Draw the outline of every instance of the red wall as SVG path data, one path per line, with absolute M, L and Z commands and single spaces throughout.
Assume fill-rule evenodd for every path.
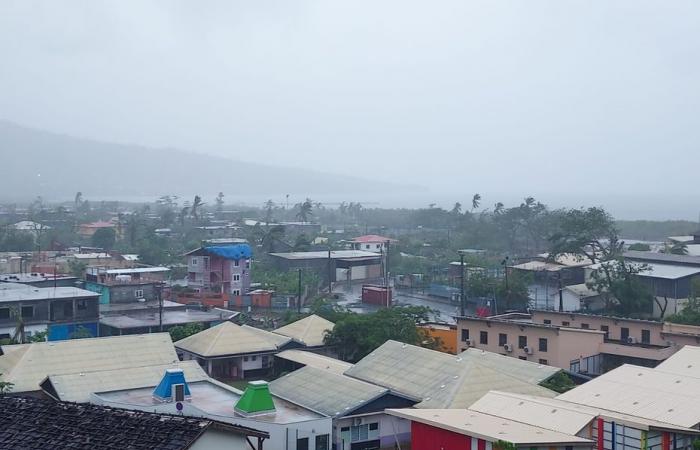
M 478 450 L 476 449 L 471 449 L 471 437 L 416 422 L 411 422 L 411 448 L 417 450 Z M 479 447 L 485 446 L 480 439 Z

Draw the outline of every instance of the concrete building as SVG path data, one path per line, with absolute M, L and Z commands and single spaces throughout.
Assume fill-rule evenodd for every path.
M 22 284 L 35 287 L 76 287 L 76 283 L 78 282 L 78 278 L 73 276 L 61 274 L 45 273 L 32 272 L 28 273 L 5 273 L 0 275 L 0 283 L 13 283 Z
M 235 241 L 237 243 L 219 244 L 207 244 L 186 254 L 188 273 L 187 279 L 189 287 L 204 294 L 217 294 L 228 298 L 239 297 L 249 291 L 251 280 L 251 268 L 252 250 L 248 243 Z
M 326 369 L 310 366 L 306 366 L 281 377 L 270 383 L 270 389 L 273 394 L 279 397 L 321 413 L 333 419 L 332 446 L 341 450 L 392 448 L 396 442 L 408 442 L 408 430 L 405 423 L 392 427 L 390 424 L 391 418 L 384 413 L 385 408 L 406 408 L 416 404 L 418 400 L 383 387 L 352 378 L 338 373 L 332 369 Z
M 89 267 L 86 271 L 84 287 L 88 290 L 98 293 L 100 297 L 100 305 L 122 303 L 145 302 L 158 301 L 163 287 L 164 280 L 170 269 L 163 267 L 148 267 L 113 269 L 109 269 L 102 267 Z
M 560 285 L 563 287 L 573 285 L 579 285 L 585 282 L 585 267 L 591 264 L 591 261 L 582 256 L 570 254 L 563 254 L 551 259 L 548 254 L 541 254 L 536 259 L 508 267 L 509 271 L 521 273 L 531 277 L 532 281 L 528 288 L 532 307 L 538 309 L 558 309 L 559 305 L 558 293 Z M 577 311 L 588 306 L 575 297 L 568 297 L 564 304 L 564 311 Z
M 103 392 L 97 392 L 91 395 L 91 403 L 106 406 L 200 418 L 260 430 L 270 437 L 265 443 L 265 450 L 330 450 L 331 428 L 331 418 L 276 396 L 270 394 L 267 382 L 259 381 L 250 382 L 246 390 L 242 392 L 227 385 L 211 379 L 196 381 L 188 380 L 182 371 L 178 373 L 171 370 L 144 387 Z M 180 385 L 181 401 L 176 401 L 177 390 L 174 385 Z M 178 378 L 169 384 L 172 388 L 168 390 L 168 379 L 171 375 Z
M 540 449 L 561 450 L 582 449 L 591 450 L 596 441 L 559 431 L 536 426 L 483 413 L 470 409 L 428 409 L 424 410 L 408 409 L 388 409 L 387 414 L 410 422 L 411 448 L 426 450 L 466 449 L 471 450 L 504 450 L 506 445 L 511 445 L 515 449 L 525 449 L 529 450 Z
M 318 273 L 321 278 L 327 281 L 330 275 L 332 282 L 344 281 L 349 282 L 376 279 L 382 277 L 382 255 L 372 252 L 353 250 L 337 250 L 333 251 L 293 252 L 285 253 L 270 253 L 276 266 L 281 270 L 293 270 L 300 269 L 311 270 Z
M 98 295 L 89 291 L 73 287 L 39 288 L 23 284 L 9 283 L 0 283 L 0 338 L 12 338 L 18 330 L 18 324 L 21 320 L 25 338 L 39 332 L 48 332 L 48 340 L 54 341 L 71 338 L 76 332 L 87 332 L 94 336 L 98 336 L 98 322 L 99 318 Z
M 653 321 L 621 318 L 580 313 L 563 313 L 552 311 L 534 311 L 530 314 L 507 314 L 485 318 L 477 317 L 458 317 L 457 322 L 459 344 L 462 349 L 476 348 L 524 360 L 551 365 L 577 373 L 598 375 L 626 363 L 653 367 L 673 354 L 684 345 L 700 343 L 700 327 L 687 326 Z
M 100 229 L 111 229 L 115 230 L 115 233 L 118 233 L 118 229 L 116 224 L 112 222 L 102 221 L 96 221 L 96 222 L 81 224 L 78 227 L 78 233 L 81 237 L 86 238 L 90 238 Z
M 353 250 L 357 250 L 378 253 L 382 254 L 386 251 L 388 246 L 398 242 L 397 240 L 391 238 L 378 235 L 365 235 L 354 238 L 348 242 Z

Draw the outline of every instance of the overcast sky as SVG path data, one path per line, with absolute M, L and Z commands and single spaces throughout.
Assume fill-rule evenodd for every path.
M 638 203 L 639 214 L 683 199 L 668 215 L 697 218 L 699 206 L 696 175 L 700 161 L 700 0 L 473 1 L 296 1 L 59 1 L 1 0 L 0 5 L 0 117 L 29 126 L 108 141 L 174 147 L 259 162 L 308 167 L 330 172 L 362 174 L 421 184 L 440 194 L 479 192 L 496 202 L 499 196 L 517 198 L 532 194 L 556 202 L 605 204 L 615 198 Z

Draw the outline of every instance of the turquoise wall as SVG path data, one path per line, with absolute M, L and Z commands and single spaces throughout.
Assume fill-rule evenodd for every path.
M 100 294 L 99 301 L 100 304 L 110 304 L 110 292 L 109 288 L 100 284 L 89 281 L 85 281 L 85 289 Z

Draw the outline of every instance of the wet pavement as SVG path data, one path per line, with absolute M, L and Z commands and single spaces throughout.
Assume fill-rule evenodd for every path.
M 394 290 L 393 304 L 399 306 L 405 305 L 418 306 L 424 306 L 430 308 L 435 311 L 430 320 L 448 323 L 455 323 L 454 316 L 459 314 L 459 304 L 452 304 L 447 300 L 427 296 L 419 292 L 407 290 Z M 367 313 L 377 311 L 380 307 L 373 305 L 361 303 L 361 298 L 362 284 L 355 284 L 350 286 L 345 285 L 335 286 L 333 290 L 333 294 L 338 294 L 340 298 L 338 299 L 337 304 L 358 313 Z

